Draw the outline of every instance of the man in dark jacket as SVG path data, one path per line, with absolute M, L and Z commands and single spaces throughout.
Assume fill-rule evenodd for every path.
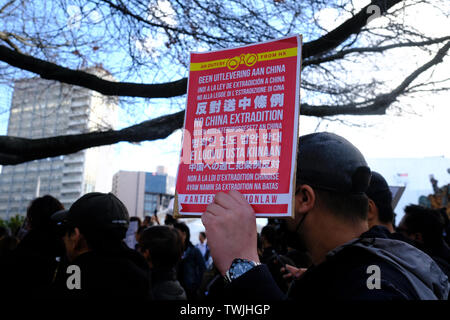
M 174 228 L 179 231 L 179 233 L 183 247 L 183 252 L 182 259 L 178 267 L 178 278 L 186 293 L 188 300 L 193 301 L 198 301 L 202 295 L 198 291 L 200 287 L 204 273 L 206 269 L 203 257 L 199 249 L 194 246 L 190 240 L 190 229 L 185 223 L 179 222 L 174 223 Z
M 366 193 L 369 198 L 368 223 L 369 227 L 377 226 L 377 230 L 382 233 L 388 238 L 403 241 L 419 249 L 429 255 L 446 275 L 450 278 L 450 253 L 443 238 L 444 222 L 439 211 L 425 208 L 414 205 L 407 206 L 405 209 L 405 215 L 395 233 L 394 228 L 394 214 L 392 206 L 392 194 L 386 181 L 380 173 L 372 172 L 370 184 Z M 423 235 L 425 235 L 427 245 L 424 244 Z M 407 232 L 412 229 L 416 232 Z M 406 227 L 410 224 L 410 230 Z
M 389 230 L 389 232 L 394 233 L 394 212 L 392 206 L 392 194 L 386 181 L 382 175 L 376 172 L 372 171 L 370 183 L 366 193 L 369 199 L 368 214 L 368 224 L 369 228 L 379 225 L 383 226 Z
M 433 258 L 445 274 L 450 277 L 450 249 L 444 240 L 443 234 L 444 230 L 444 221 L 441 213 L 437 210 L 426 208 L 416 205 L 410 205 L 405 208 L 405 214 L 396 230 L 409 240 L 413 242 L 415 246 L 422 250 Z
M 288 282 L 283 278 L 283 274 L 279 271 L 285 264 L 294 265 L 294 262 L 289 258 L 279 253 L 278 248 L 277 237 L 276 230 L 274 226 L 269 224 L 263 227 L 261 231 L 261 238 L 263 251 L 260 259 L 261 263 L 266 264 L 275 281 L 279 287 L 283 292 L 287 292 L 288 286 Z
M 63 230 L 63 238 L 67 256 L 70 265 L 60 272 L 55 290 L 55 298 L 84 298 L 129 297 L 147 299 L 151 298 L 150 277 L 150 271 L 147 263 L 143 257 L 136 251 L 128 248 L 123 241 L 128 227 L 129 219 L 127 210 L 122 202 L 112 194 L 94 193 L 88 193 L 76 201 L 65 215 L 60 217 L 60 226 Z
M 367 218 L 368 200 L 365 194 L 370 180 L 370 170 L 360 151 L 344 138 L 330 133 L 316 133 L 300 137 L 297 168 L 295 204 L 295 218 L 289 221 L 289 229 L 301 238 L 311 257 L 313 264 L 291 287 L 287 297 L 280 292 L 266 266 L 259 263 L 256 247 L 256 221 L 253 209 L 240 192 L 218 193 L 202 217 L 209 241 L 212 256 L 220 272 L 226 278 L 224 286 L 217 285 L 215 294 L 210 290 L 210 298 L 221 296 L 238 300 L 276 300 L 289 298 L 301 301 L 305 299 L 387 300 L 398 299 L 447 299 L 449 288 L 448 279 L 429 256 L 402 241 L 382 238 L 375 232 L 368 232 Z
M 56 259 L 64 254 L 64 247 L 62 242 L 55 232 L 53 223 L 51 219 L 52 214 L 65 208 L 56 198 L 47 195 L 35 199 L 29 205 L 26 218 L 30 229 L 25 236 L 19 243 L 16 249 L 6 258 L 0 260 L 0 286 L 3 290 L 11 299 L 15 297 L 28 298 L 32 298 L 41 297 L 47 293 L 51 285 L 58 263 Z
M 152 273 L 152 291 L 154 300 L 187 300 L 185 291 L 177 279 L 176 270 L 177 263 L 181 260 L 182 250 L 182 244 L 177 231 L 167 226 L 153 226 L 144 230 L 140 238 L 139 246 L 139 250 L 147 260 Z

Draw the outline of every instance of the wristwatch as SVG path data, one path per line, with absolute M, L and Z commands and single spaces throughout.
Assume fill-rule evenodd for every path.
M 235 259 L 234 259 L 230 267 L 227 272 L 226 271 L 225 278 L 226 282 L 230 283 L 248 271 L 261 264 L 260 262 L 251 261 L 246 259 L 237 258 Z

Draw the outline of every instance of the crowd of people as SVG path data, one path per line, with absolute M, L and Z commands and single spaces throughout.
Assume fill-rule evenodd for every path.
M 23 227 L 14 235 L 5 228 L 0 228 L 0 285 L 2 294 L 10 298 L 48 298 L 61 299 L 124 296 L 154 300 L 217 301 L 342 299 L 349 300 L 448 300 L 450 272 L 449 223 L 446 212 L 409 204 L 400 223 L 396 227 L 391 194 L 387 182 L 379 173 L 371 171 L 359 150 L 344 138 L 330 133 L 317 133 L 300 137 L 296 175 L 295 217 L 291 219 L 268 219 L 268 224 L 258 233 L 253 209 L 239 192 L 218 193 L 201 218 L 206 230 L 200 233 L 198 246 L 192 245 L 189 226 L 168 214 L 162 224 L 156 216 L 144 218 L 130 217 L 124 204 L 115 195 L 93 192 L 83 196 L 67 209 L 55 198 L 49 195 L 34 199 L 29 205 Z M 137 221 L 136 245 L 130 249 L 124 241 L 130 221 Z

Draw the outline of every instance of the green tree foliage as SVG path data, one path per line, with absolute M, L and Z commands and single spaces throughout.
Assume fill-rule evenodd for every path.
M 25 220 L 25 217 L 17 214 L 18 215 L 12 216 L 8 219 L 4 219 L 0 218 L 0 226 L 4 227 L 9 229 L 12 235 L 15 235 L 19 229 L 23 224 Z

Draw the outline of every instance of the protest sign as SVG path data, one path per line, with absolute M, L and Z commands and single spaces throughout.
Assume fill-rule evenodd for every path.
M 236 48 L 204 53 L 191 53 L 187 102 L 183 135 L 183 143 L 177 177 L 174 211 L 176 216 L 200 216 L 213 200 L 216 192 L 236 190 L 244 195 L 259 217 L 284 217 L 293 215 L 293 193 L 295 186 L 295 166 L 298 138 L 299 98 L 301 51 L 301 36 L 294 36 L 277 40 Z
M 395 209 L 405 189 L 405 186 L 389 186 L 392 196 L 392 208 Z

